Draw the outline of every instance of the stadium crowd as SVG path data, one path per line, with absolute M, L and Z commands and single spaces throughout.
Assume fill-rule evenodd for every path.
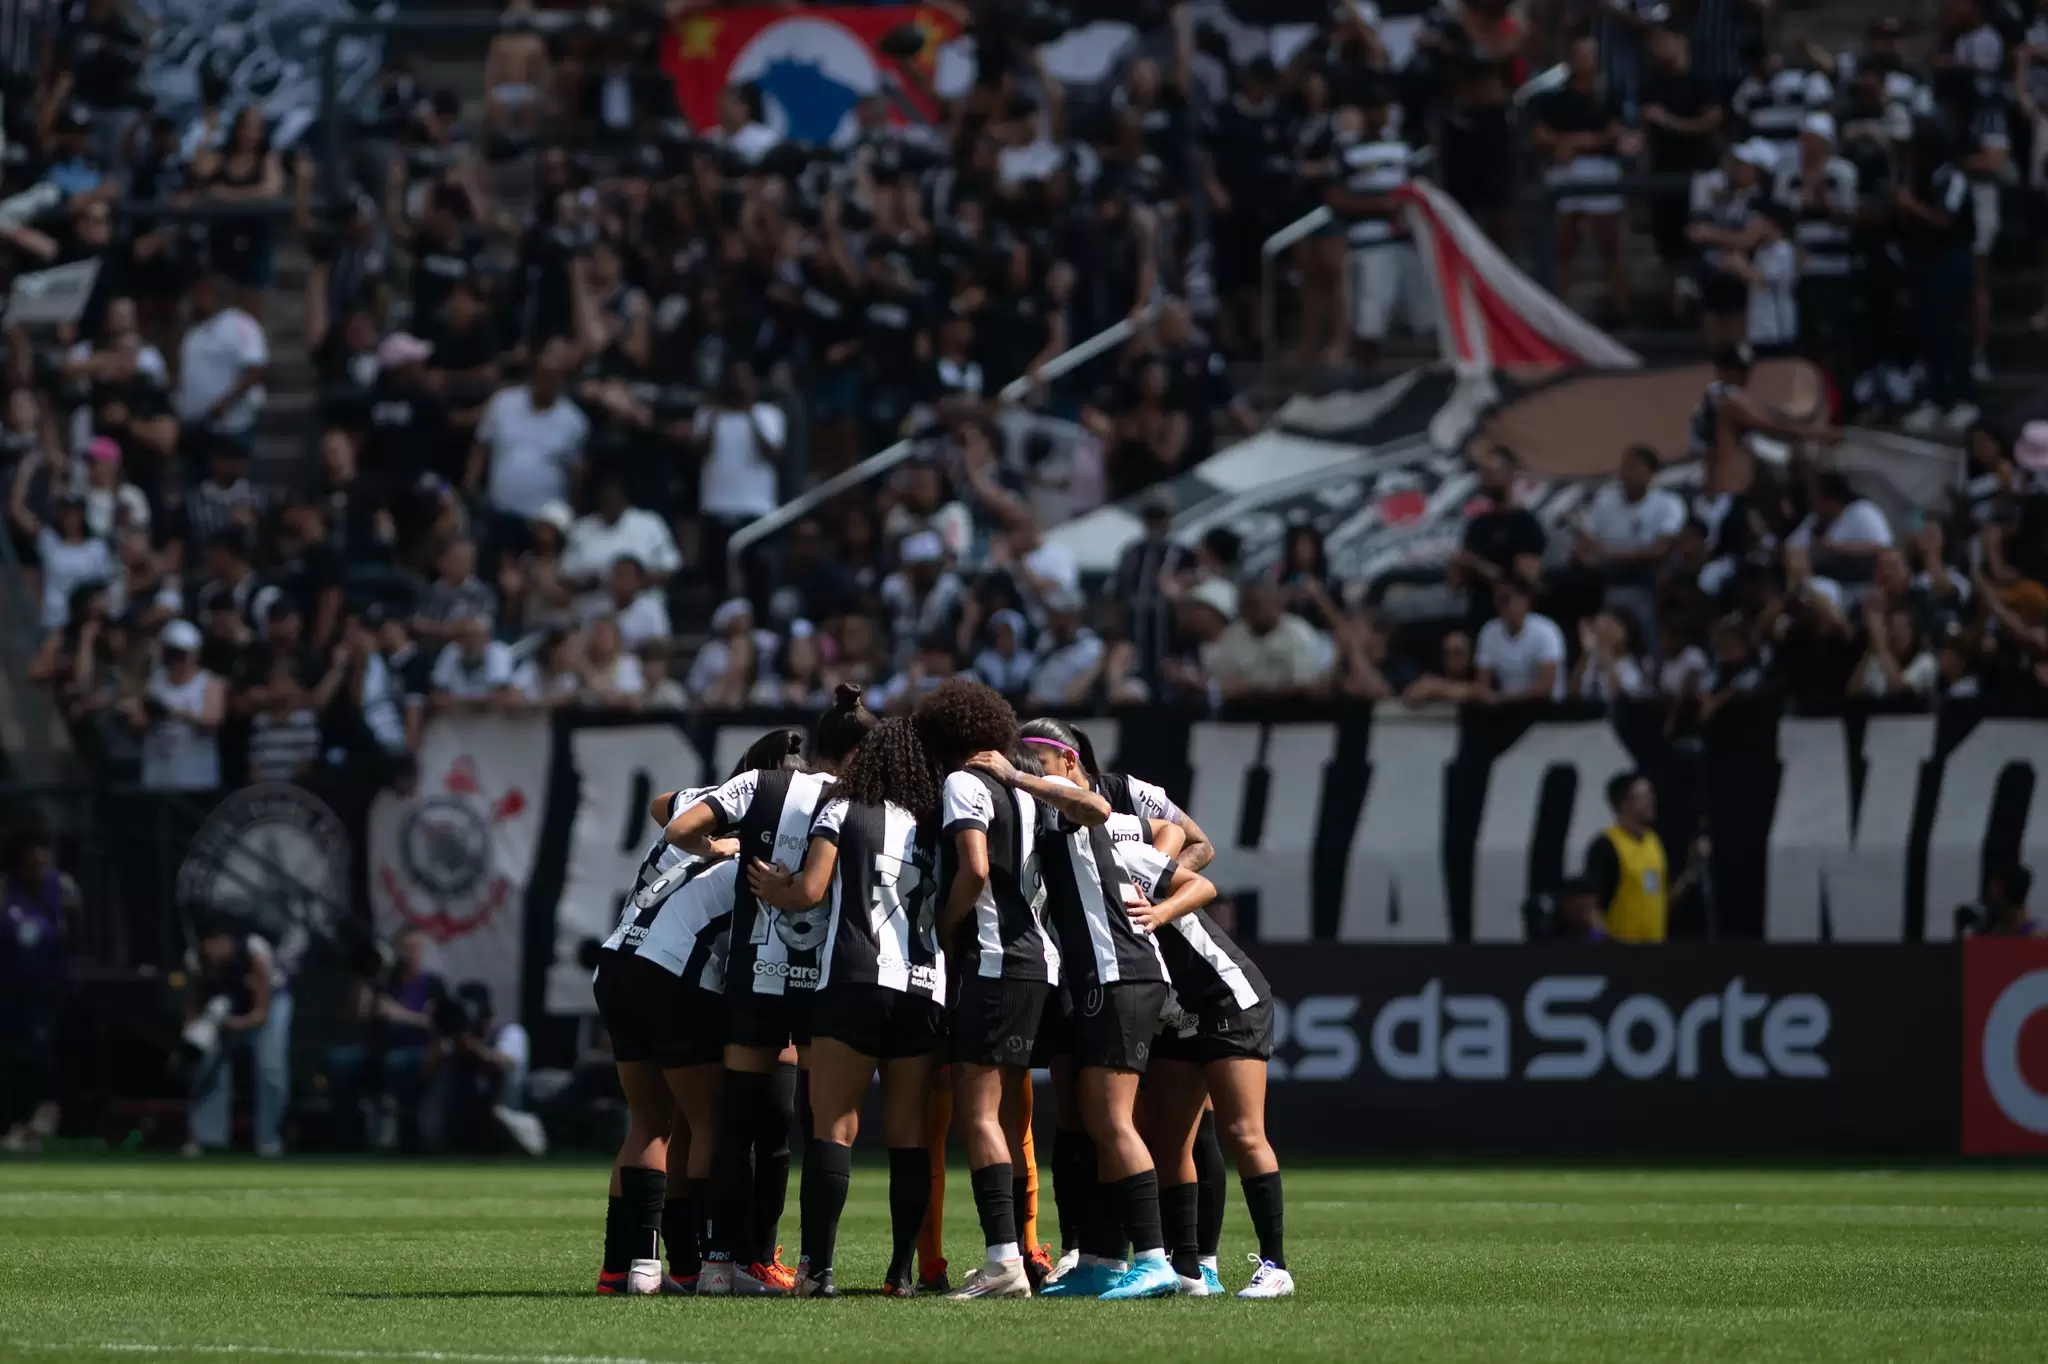
M 647 28 L 593 41 L 515 22 L 493 45 L 481 111 L 389 56 L 341 169 L 274 148 L 260 112 L 230 107 L 222 80 L 189 126 L 132 106 L 142 38 L 95 0 L 55 50 L 43 100 L 10 106 L 7 255 L 14 272 L 94 258 L 100 270 L 74 322 L 10 329 L 1 479 L 13 549 L 34 576 L 45 639 L 34 664 L 102 770 L 173 788 L 297 774 L 364 750 L 403 758 L 427 714 L 486 706 L 816 707 L 843 681 L 900 711 L 948 676 L 973 675 L 1029 706 L 1324 699 L 1669 698 L 1677 726 L 1755 690 L 1812 702 L 2038 691 L 2048 680 L 2044 429 L 1998 430 L 1969 404 L 1969 352 L 1843 356 L 1863 342 L 1931 346 L 1978 318 L 1998 205 L 2031 205 L 2037 158 L 2021 150 L 2044 32 L 1959 0 L 1930 46 L 1882 19 L 1853 55 L 1661 19 L 1651 7 L 1602 8 L 1517 120 L 1524 136 L 1576 181 L 1613 174 L 1641 135 L 1652 168 L 1698 172 L 1696 214 L 1652 216 L 1684 302 L 1724 352 L 1803 345 L 1871 403 L 1928 399 L 1971 451 L 1953 511 L 1906 533 L 1821 467 L 1794 468 L 1732 526 L 1650 481 L 1654 464 L 1630 450 L 1575 524 L 1547 526 L 1518 505 L 1512 452 L 1474 450 L 1487 498 L 1447 571 L 1468 616 L 1418 631 L 1374 609 L 1374 583 L 1333 580 L 1312 530 L 1296 529 L 1277 572 L 1246 578 L 1230 531 L 1180 543 L 1164 490 L 1143 501 L 1146 532 L 1099 591 L 1046 532 L 1053 520 L 1178 475 L 1259 418 L 1226 377 L 1251 342 L 1258 242 L 1317 201 L 1339 210 L 1339 230 L 1300 248 L 1304 345 L 1376 342 L 1413 279 L 1366 263 L 1402 243 L 1383 194 L 1416 168 L 1499 231 L 1519 144 L 1489 132 L 1526 68 L 1512 18 L 1481 2 L 1427 20 L 1408 60 L 1393 64 L 1366 7 L 1343 7 L 1287 65 L 1227 63 L 1221 100 L 1198 81 L 1229 49 L 1174 5 L 1103 107 L 1073 108 L 1017 18 L 978 14 L 976 78 L 928 127 L 903 127 L 880 96 L 862 103 L 834 148 L 780 142 L 754 89 L 726 90 L 715 127 L 683 124 Z M 321 386 L 297 458 L 262 454 L 276 318 L 292 310 Z M 822 505 L 777 544 L 728 553 L 734 536 L 801 488 L 908 434 L 915 451 L 889 478 Z M 1622 200 L 1562 199 L 1558 264 L 1581 236 L 1608 250 Z M 1061 378 L 1044 372 L 1060 351 L 1128 317 L 1134 335 L 1102 361 Z M 1058 458 L 1004 426 L 1010 385 L 1066 432 Z M 1926 325 L 1887 325 L 1852 311 L 1910 295 Z M 295 311 L 274 285 L 282 251 L 311 261 Z

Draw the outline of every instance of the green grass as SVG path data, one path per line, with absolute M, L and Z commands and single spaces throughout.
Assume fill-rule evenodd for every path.
M 2040 1361 L 2048 1358 L 2048 1170 L 1919 1171 L 1486 1169 L 1318 1169 L 1288 1174 L 1288 1247 L 1301 1295 L 1287 1302 L 974 1303 L 853 1297 L 834 1303 L 593 1297 L 604 1171 L 577 1167 L 110 1162 L 0 1165 L 0 1360 L 28 1364 L 293 1359 L 519 1364 L 851 1360 L 1172 1361 L 1557 1361 L 1562 1364 L 1659 1364 L 1663 1361 Z M 885 1174 L 857 1169 L 840 1248 L 842 1287 L 875 1286 L 886 1258 Z M 947 1241 L 957 1269 L 979 1256 L 964 1175 L 956 1170 L 947 1207 Z M 1249 1231 L 1234 1187 L 1223 1269 L 1233 1289 L 1245 1281 Z M 794 1260 L 796 1190 L 783 1234 Z

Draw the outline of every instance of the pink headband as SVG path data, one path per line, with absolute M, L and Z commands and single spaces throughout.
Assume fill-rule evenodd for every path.
M 1071 756 L 1078 762 L 1080 758 L 1078 751 L 1069 745 L 1048 738 L 1024 737 L 1020 742 L 1027 744 L 1046 746 L 1061 750 Z

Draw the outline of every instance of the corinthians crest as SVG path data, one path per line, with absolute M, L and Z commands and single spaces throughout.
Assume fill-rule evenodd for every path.
M 451 762 L 435 790 L 424 788 L 404 818 L 396 850 L 396 864 L 381 864 L 374 873 L 392 906 L 408 925 L 424 931 L 443 944 L 478 929 L 507 905 L 514 883 L 493 861 L 494 830 L 526 810 L 526 796 L 517 787 L 496 794 L 482 789 L 473 760 L 465 755 Z

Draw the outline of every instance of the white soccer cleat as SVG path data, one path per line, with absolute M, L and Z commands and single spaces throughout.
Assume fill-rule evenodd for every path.
M 705 1261 L 701 1264 L 695 1296 L 729 1296 L 733 1295 L 734 1267 L 729 1261 Z
M 1255 1253 L 1247 1257 L 1257 1267 L 1248 1286 L 1235 1295 L 1242 1299 L 1265 1299 L 1293 1296 L 1295 1289 L 1295 1283 L 1289 1271 L 1262 1260 Z
M 1065 1250 L 1046 1277 L 1046 1283 L 1050 1284 L 1058 1281 L 1078 1265 L 1081 1252 L 1075 1249 Z
M 1028 1276 L 1022 1259 L 994 1263 L 986 1263 L 971 1273 L 962 1287 L 945 1296 L 954 1299 L 998 1298 L 1011 1299 L 1032 1297 Z
M 1210 1296 L 1211 1291 L 1204 1277 L 1199 1274 L 1193 1277 L 1185 1276 L 1178 1276 L 1178 1296 L 1201 1297 Z
M 663 1268 L 659 1259 L 634 1259 L 627 1273 L 624 1292 L 628 1295 L 658 1295 L 662 1292 Z

